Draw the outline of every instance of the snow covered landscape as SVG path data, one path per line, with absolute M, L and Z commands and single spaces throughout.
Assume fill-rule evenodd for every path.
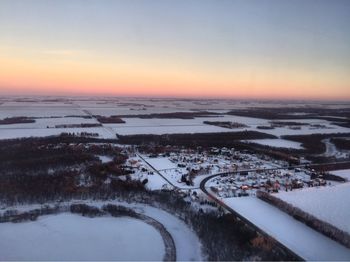
M 157 231 L 150 226 L 138 220 L 125 217 L 118 218 L 108 217 L 89 218 L 76 215 L 62 213 L 58 215 L 44 216 L 33 222 L 26 222 L 18 224 L 8 223 L 0 223 L 1 238 L 0 242 L 1 260 L 162 260 L 164 253 L 164 245 L 161 237 Z
M 272 244 L 280 259 L 331 260 L 350 260 L 350 249 L 272 205 L 256 197 L 259 192 L 268 193 L 339 229 L 349 233 L 349 151 L 340 143 L 348 141 L 350 128 L 343 126 L 347 118 L 340 118 L 331 106 L 327 106 L 327 116 L 318 116 L 298 113 L 285 115 L 279 120 L 256 117 L 256 112 L 243 103 L 221 100 L 204 103 L 180 100 L 169 101 L 140 99 L 104 100 L 69 99 L 52 102 L 17 102 L 7 98 L 0 106 L 0 141 L 3 145 L 2 163 L 9 163 L 1 167 L 5 173 L 12 168 L 19 181 L 26 178 L 16 170 L 16 166 L 24 166 L 30 175 L 38 173 L 37 183 L 29 180 L 25 183 L 36 183 L 38 188 L 25 188 L 25 184 L 4 180 L 1 185 L 4 189 L 7 183 L 14 183 L 13 190 L 3 190 L 0 216 L 4 220 L 0 225 L 0 250 L 6 250 L 1 255 L 2 260 L 92 260 L 162 260 L 167 253 L 163 239 L 158 230 L 141 220 L 126 216 L 112 217 L 108 215 L 89 217 L 67 212 L 36 216 L 32 220 L 34 209 L 46 209 L 41 205 L 34 205 L 40 199 L 46 199 L 39 191 L 43 190 L 49 195 L 48 202 L 58 197 L 49 193 L 50 183 L 46 175 L 64 179 L 62 183 L 52 184 L 51 192 L 62 192 L 68 202 L 55 202 L 61 205 L 75 202 L 87 204 L 94 208 L 102 209 L 103 205 L 120 203 L 138 213 L 153 218 L 167 230 L 174 243 L 176 260 L 192 260 L 221 259 L 234 256 L 239 259 L 252 258 L 247 254 L 236 254 L 234 249 L 227 249 L 221 254 L 211 246 L 212 239 L 205 239 L 203 232 L 220 241 L 230 236 L 219 236 L 205 225 L 214 218 L 231 215 L 231 223 L 240 228 L 235 220 L 237 215 L 253 227 L 251 238 L 245 244 L 245 249 L 259 257 L 270 258 L 271 254 L 260 246 L 253 252 L 252 243 L 259 242 L 257 232 L 263 232 L 264 242 L 277 241 Z M 253 106 L 262 106 L 269 110 L 278 106 L 277 102 L 261 104 L 257 102 Z M 33 198 L 28 206 L 22 206 L 28 190 L 32 191 Z M 200 223 L 193 225 L 199 214 L 208 216 Z M 163 204 L 174 200 L 180 207 L 174 211 L 175 206 Z M 147 206 L 143 201 L 148 198 L 158 199 Z M 252 117 L 245 116 L 245 110 L 251 110 Z M 25 161 L 25 153 L 35 165 Z M 11 219 L 20 219 L 20 223 L 10 223 Z M 132 196 L 138 201 L 124 201 Z M 12 153 L 18 155 L 18 160 L 11 158 Z M 54 157 L 49 162 L 46 157 L 50 154 Z M 291 105 L 300 111 L 300 105 Z M 242 233 L 235 233 L 238 240 Z M 112 197 L 121 201 L 107 200 Z M 337 118 L 343 121 L 338 125 Z
M 129 217 L 115 217 L 105 216 L 92 218 L 64 212 L 59 214 L 42 216 L 36 221 L 17 224 L 11 223 L 0 223 L 1 234 L 0 249 L 6 251 L 1 254 L 1 260 L 109 260 L 154 260 L 159 261 L 163 259 L 165 252 L 164 242 L 160 233 L 153 227 L 141 220 Z M 116 204 L 125 206 L 150 217 L 162 224 L 171 235 L 175 243 L 177 260 L 184 261 L 198 261 L 203 260 L 200 243 L 196 235 L 188 228 L 186 224 L 173 215 L 159 209 L 146 205 L 115 202 L 80 201 L 77 203 L 86 203 L 92 206 L 100 208 L 107 204 Z M 20 211 L 31 210 L 39 207 L 32 205 L 15 207 Z M 20 240 L 16 237 L 21 234 Z
M 326 237 L 302 223 L 297 221 L 292 217 L 277 208 L 272 206 L 267 203 L 256 198 L 245 198 L 241 199 L 235 198 L 225 198 L 224 202 L 269 234 L 275 237 L 279 241 L 301 256 L 304 260 L 328 260 L 337 261 L 348 260 L 350 256 L 350 250 L 334 241 Z
M 333 174 L 344 178 L 348 180 L 349 182 L 350 180 L 350 169 L 346 169 L 344 170 L 337 170 L 330 172 Z
M 350 0 L 248 0 L 175 0 L 62 0 L 56 1 L 34 0 L 0 0 L 0 261 L 346 261 L 350 259 Z
M 318 218 L 331 224 L 346 232 L 350 233 L 350 224 L 348 219 L 350 216 L 350 204 L 348 200 L 350 196 L 350 183 L 346 183 L 329 187 L 301 189 L 303 190 L 296 190 L 292 192 L 280 192 L 277 197 L 313 215 Z
M 6 101 L 0 104 L 0 118 L 19 117 L 29 117 L 34 119 L 35 123 L 0 125 L 0 137 L 4 139 L 8 138 L 55 135 L 65 132 L 86 132 L 97 133 L 100 138 L 114 138 L 116 134 L 123 135 L 148 134 L 204 133 L 219 132 L 229 132 L 233 130 L 217 126 L 204 124 L 205 121 L 229 121 L 241 123 L 247 126 L 235 129 L 234 131 L 262 131 L 257 127 L 270 125 L 271 121 L 266 119 L 225 114 L 232 108 L 240 109 L 244 106 L 238 101 L 233 104 L 223 100 L 215 103 L 215 108 L 222 108 L 214 111 L 211 104 L 206 106 L 188 102 L 180 101 L 173 104 L 159 100 L 150 102 L 144 100 L 130 99 L 130 103 L 105 102 L 78 100 L 69 100 L 65 102 L 20 102 Z M 297 129 L 292 125 L 277 126 L 273 129 L 266 129 L 262 132 L 279 137 L 286 135 L 301 135 L 316 134 L 343 133 L 350 132 L 350 128 L 335 125 L 332 121 L 321 119 L 300 119 L 299 115 L 298 122 L 302 124 Z M 168 113 L 185 112 L 192 113 L 200 110 L 218 114 L 217 116 L 195 117 L 188 119 L 165 118 L 159 119 L 155 118 L 143 119 L 136 116 L 142 114 Z M 115 124 L 104 123 L 101 127 L 77 128 L 51 128 L 56 125 L 71 124 L 96 124 L 100 123 L 93 117 L 88 118 L 96 115 L 110 116 L 115 115 L 121 116 L 125 123 Z M 281 147 L 301 149 L 301 145 L 293 141 L 264 139 L 253 141 L 254 142 L 275 147 Z M 272 103 L 263 105 L 264 107 L 277 105 Z M 286 124 L 296 122 L 292 120 L 284 121 Z M 135 110 L 141 106 L 143 111 Z M 123 119 L 123 115 L 128 116 Z

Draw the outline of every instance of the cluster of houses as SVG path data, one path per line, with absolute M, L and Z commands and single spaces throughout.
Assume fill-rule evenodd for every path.
M 179 188 L 195 189 L 199 186 L 200 177 L 214 174 L 223 173 L 211 179 L 206 184 L 210 189 L 214 193 L 221 197 L 233 197 L 254 196 L 258 190 L 273 193 L 281 191 L 289 191 L 305 187 L 324 186 L 328 183 L 320 176 L 315 175 L 315 170 L 299 169 L 281 168 L 286 165 L 286 161 L 274 160 L 267 156 L 259 156 L 250 152 L 238 151 L 233 148 L 217 148 L 213 147 L 208 150 L 178 149 L 160 154 L 150 154 L 146 156 L 150 158 L 166 159 L 171 162 L 173 167 L 158 170 L 163 176 L 168 178 L 175 185 Z M 157 174 L 145 162 L 138 158 L 132 157 L 127 161 L 127 165 L 139 174 L 140 179 Z M 198 200 L 199 195 L 191 195 L 192 200 Z
M 289 191 L 306 187 L 322 186 L 326 186 L 327 182 L 321 176 L 317 176 L 315 179 L 311 179 L 310 176 L 311 171 L 298 169 L 293 170 L 283 169 L 279 169 L 277 170 L 271 170 L 265 171 L 265 170 L 249 172 L 242 172 L 235 174 L 228 174 L 213 178 L 209 183 L 211 191 L 215 193 L 220 197 L 237 197 L 255 195 L 257 190 L 264 191 L 270 193 L 278 193 L 280 190 Z

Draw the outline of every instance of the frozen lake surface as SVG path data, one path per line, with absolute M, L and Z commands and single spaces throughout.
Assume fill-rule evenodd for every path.
M 140 220 L 126 217 L 114 218 L 116 217 L 100 217 L 90 218 L 68 213 L 39 217 L 37 221 L 32 222 L 14 223 L 0 223 L 0 260 L 7 260 L 82 260 L 162 260 L 164 255 L 164 246 L 162 237 L 156 229 Z

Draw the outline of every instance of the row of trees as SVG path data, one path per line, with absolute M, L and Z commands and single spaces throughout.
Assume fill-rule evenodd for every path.
M 121 149 L 111 144 L 96 144 L 64 143 L 57 141 L 56 138 L 51 138 L 38 139 L 30 138 L 30 139 L 7 141 L 0 141 L 0 199 L 5 202 L 9 203 L 24 202 L 44 202 L 48 200 L 63 198 L 68 198 L 98 190 L 104 183 L 108 175 L 118 176 L 127 174 L 123 167 L 127 158 L 123 153 Z M 108 155 L 113 157 L 112 161 L 108 163 L 102 163 L 96 155 Z M 119 182 L 114 181 L 107 186 L 113 188 L 120 187 Z M 129 187 L 129 183 L 125 183 L 125 187 Z
M 261 191 L 257 191 L 257 197 L 275 206 L 294 217 L 296 219 L 302 222 L 330 238 L 335 240 L 350 248 L 350 234 L 349 234 L 326 222 L 321 220 L 310 214 L 272 195 Z

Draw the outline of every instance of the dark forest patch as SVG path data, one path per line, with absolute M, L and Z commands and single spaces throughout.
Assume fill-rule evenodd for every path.
M 236 143 L 234 142 L 241 140 L 264 139 L 278 138 L 272 135 L 260 132 L 254 131 L 242 131 L 240 132 L 234 132 L 212 133 L 181 134 L 150 135 L 126 135 L 128 136 L 117 135 L 119 139 L 118 143 L 140 145 L 144 144 L 169 145 L 191 147 L 201 146 L 204 147 L 233 147 Z

